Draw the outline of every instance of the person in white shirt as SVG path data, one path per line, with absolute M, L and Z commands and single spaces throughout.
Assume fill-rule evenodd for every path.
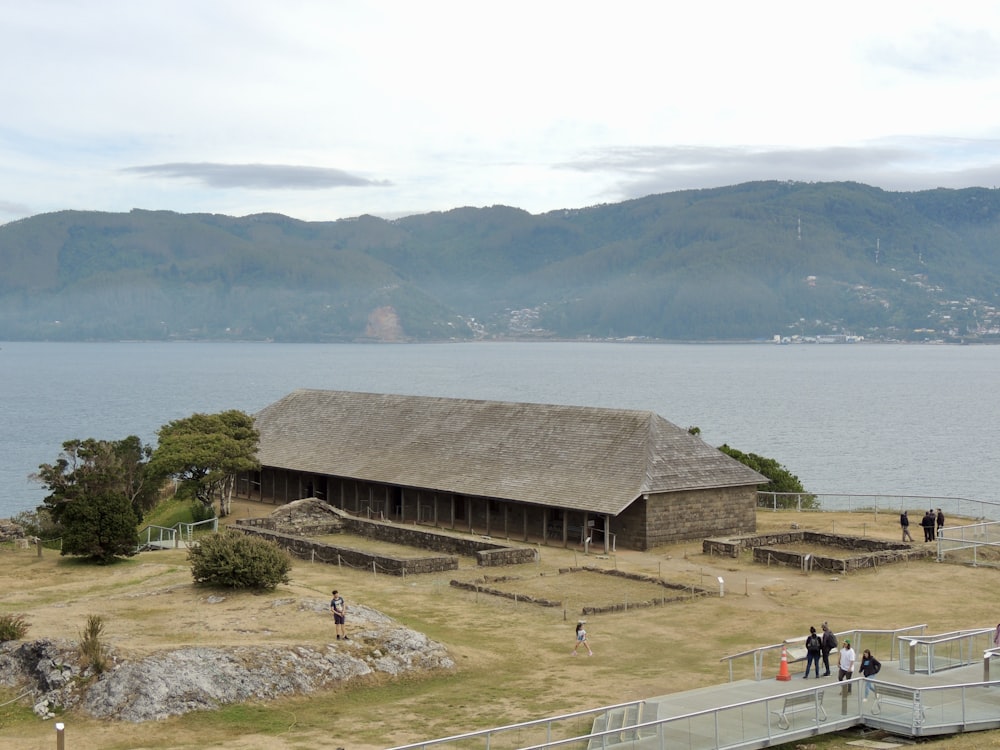
M 856 655 L 851 645 L 850 641 L 845 639 L 839 655 L 839 670 L 838 681 L 851 680 L 853 676 Z M 848 684 L 848 693 L 851 693 L 851 686 Z

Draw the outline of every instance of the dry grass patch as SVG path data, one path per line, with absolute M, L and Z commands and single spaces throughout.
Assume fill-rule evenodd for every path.
M 100 612 L 106 624 L 104 639 L 120 653 L 142 652 L 179 645 L 326 644 L 334 635 L 329 613 L 308 609 L 307 603 L 328 602 L 330 589 L 339 588 L 349 603 L 373 607 L 445 644 L 457 664 L 456 671 L 184 716 L 140 728 L 67 716 L 67 747 L 109 750 L 193 750 L 208 747 L 226 750 L 297 750 L 320 747 L 376 750 L 413 741 L 715 684 L 729 678 L 722 656 L 804 634 L 826 619 L 835 629 L 899 627 L 927 622 L 931 632 L 996 624 L 1000 570 L 917 561 L 836 577 L 754 564 L 745 556 L 735 559 L 704 556 L 697 540 L 644 553 L 622 550 L 611 556 L 583 555 L 583 550 L 541 546 L 539 563 L 504 569 L 507 575 L 581 587 L 565 595 L 568 611 L 527 605 L 450 587 L 452 577 L 474 580 L 485 572 L 472 566 L 438 575 L 398 577 L 296 560 L 289 583 L 268 594 L 215 592 L 194 586 L 182 551 L 150 552 L 110 569 L 76 565 L 49 552 L 40 561 L 33 551 L 0 551 L 0 612 L 22 612 L 31 623 L 28 638 L 57 637 L 76 639 L 89 613 Z M 595 658 L 570 659 L 576 613 L 587 602 L 615 601 L 625 580 L 588 573 L 582 578 L 556 576 L 557 570 L 585 565 L 661 577 L 670 581 L 712 588 L 717 576 L 725 577 L 727 593 L 656 607 L 586 617 Z M 760 529 L 799 527 L 896 540 L 898 517 L 761 511 Z M 53 746 L 52 724 L 36 720 L 22 701 L 14 718 L 0 728 L 0 750 L 39 750 Z M 996 733 L 986 733 L 921 743 L 923 747 L 968 750 L 998 746 Z M 847 750 L 845 739 L 815 738 L 817 748 Z M 274 506 L 244 508 L 237 504 L 237 514 L 268 515 Z

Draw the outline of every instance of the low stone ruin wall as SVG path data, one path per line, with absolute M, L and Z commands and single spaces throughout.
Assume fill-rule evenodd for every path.
M 756 535 L 748 535 L 724 539 L 703 539 L 703 553 L 711 555 L 719 555 L 737 558 L 743 550 L 752 549 L 754 562 L 769 564 L 779 564 L 806 569 L 846 574 L 850 571 L 934 556 L 935 551 L 931 548 L 913 547 L 904 543 L 800 530 L 792 530 Z M 811 543 L 828 547 L 836 547 L 857 552 L 849 556 L 835 558 L 810 553 L 781 549 L 782 545 L 798 544 Z
M 348 532 L 366 538 L 452 555 L 475 557 L 479 566 L 486 567 L 533 563 L 537 561 L 537 550 L 531 547 L 510 546 L 487 539 L 454 536 L 421 527 L 396 524 L 353 517 L 318 500 L 311 498 L 294 502 L 276 510 L 269 517 L 237 520 L 234 527 L 244 531 L 267 535 L 299 558 L 370 567 L 374 561 L 376 568 L 384 565 L 386 571 L 397 575 L 455 569 L 459 566 L 456 558 L 435 556 L 413 559 L 374 554 L 333 544 L 312 541 L 310 537 Z
M 585 567 L 580 570 L 611 576 L 616 576 L 652 584 L 674 592 L 670 597 L 665 595 L 647 600 L 616 603 L 603 606 L 591 606 L 582 608 L 582 614 L 587 615 L 602 613 L 624 612 L 630 609 L 660 606 L 670 603 L 708 595 L 712 592 L 702 588 L 673 583 L 650 575 L 628 573 L 620 570 L 607 570 Z
M 646 608 L 707 595 L 713 593 L 701 588 L 673 583 L 651 576 L 589 567 L 561 568 L 557 575 L 587 572 L 610 576 L 616 576 L 646 583 L 673 591 L 675 595 L 655 597 L 649 599 L 609 604 L 602 606 L 588 606 L 581 609 L 581 615 L 590 615 L 600 613 L 624 612 L 630 609 Z M 463 589 L 505 598 L 520 602 L 546 607 L 562 607 L 562 601 L 556 601 L 516 592 L 511 592 L 493 588 L 490 584 L 522 580 L 518 577 L 504 576 L 485 576 L 481 579 L 471 583 L 452 580 L 451 586 Z
M 445 553 L 476 557 L 479 566 L 509 565 L 536 562 L 538 553 L 534 548 L 503 545 L 488 539 L 479 539 L 471 537 L 460 537 L 435 532 L 434 530 L 425 528 L 350 517 L 344 517 L 343 521 L 344 529 L 357 535 L 388 542 L 417 547 Z
M 313 540 L 306 537 L 269 530 L 261 524 L 238 522 L 233 528 L 273 541 L 294 556 L 300 559 L 372 570 L 377 573 L 401 576 L 439 572 L 459 569 L 459 559 L 454 556 L 445 556 L 414 558 L 402 558 L 356 550 Z M 263 519 L 252 519 L 258 521 Z

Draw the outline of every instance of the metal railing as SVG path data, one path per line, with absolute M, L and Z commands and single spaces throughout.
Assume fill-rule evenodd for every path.
M 180 547 L 182 542 L 189 544 L 193 543 L 196 531 L 218 531 L 219 519 L 215 518 L 193 523 L 180 522 L 171 527 L 167 527 L 156 525 L 148 525 L 141 530 L 138 535 L 138 550 L 158 548 L 163 549 Z
M 920 635 L 902 639 L 899 655 L 899 669 L 910 673 L 925 672 L 930 675 L 946 669 L 970 665 L 979 661 L 984 653 L 993 646 L 994 627 L 954 631 L 940 634 Z
M 917 634 L 922 636 L 927 627 L 926 623 L 896 629 L 882 630 L 850 630 L 834 632 L 840 643 L 846 638 L 850 640 L 856 652 L 860 654 L 866 647 L 874 654 L 888 654 L 887 659 L 891 661 L 897 657 L 902 660 L 905 645 Z M 787 648 L 795 649 L 799 643 L 804 645 L 806 635 L 774 644 L 770 644 L 753 649 L 722 657 L 719 661 L 728 662 L 729 682 L 735 681 L 738 660 L 752 660 L 753 679 L 760 681 L 767 676 L 773 678 L 779 668 L 782 649 Z M 773 660 L 773 665 L 769 671 L 768 666 Z
M 520 748 L 536 743 L 544 744 L 561 742 L 556 737 L 560 735 L 575 738 L 580 726 L 592 726 L 600 717 L 607 721 L 614 712 L 640 707 L 644 702 L 640 700 L 617 704 L 482 730 L 395 747 L 390 750 L 418 750 L 449 745 L 497 750 L 503 748 Z M 622 732 L 620 727 L 608 733 Z
M 938 561 L 945 561 L 948 557 L 960 562 L 968 562 L 975 566 L 982 564 L 1000 564 L 1000 522 L 988 521 L 980 523 L 958 526 L 946 526 L 939 530 L 936 536 L 938 547 Z
M 1000 520 L 1000 502 L 951 497 L 862 494 L 829 494 L 757 492 L 757 507 L 761 509 L 782 510 L 795 510 L 801 512 L 813 512 L 836 511 L 886 513 L 899 514 L 903 510 L 942 509 L 946 516 L 956 516 L 966 518 Z
M 613 707 L 512 725 L 396 747 L 391 750 L 414 750 L 452 744 L 465 750 L 607 750 L 611 748 L 655 750 L 683 747 L 692 750 L 754 749 L 787 743 L 824 733 L 840 731 L 862 724 L 883 729 L 898 735 L 920 737 L 1000 728 L 1000 715 L 996 710 L 998 681 L 972 682 L 952 685 L 913 687 L 871 678 L 858 677 L 848 681 L 784 693 L 666 717 L 561 737 L 556 736 L 548 722 L 571 718 L 581 719 L 600 711 L 612 711 Z M 544 727 L 546 738 L 531 744 L 525 744 L 530 727 Z M 875 700 L 865 700 L 863 686 L 866 681 L 873 687 Z

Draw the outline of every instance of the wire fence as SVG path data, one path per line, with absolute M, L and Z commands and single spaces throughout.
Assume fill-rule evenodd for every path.
M 1000 521 L 1000 502 L 953 497 L 904 495 L 854 494 L 829 494 L 757 492 L 757 508 L 771 510 L 795 510 L 801 512 L 856 512 L 900 514 L 903 510 L 924 512 L 929 509 L 941 510 L 945 515 L 969 519 Z M 920 516 L 914 516 L 918 522 Z

